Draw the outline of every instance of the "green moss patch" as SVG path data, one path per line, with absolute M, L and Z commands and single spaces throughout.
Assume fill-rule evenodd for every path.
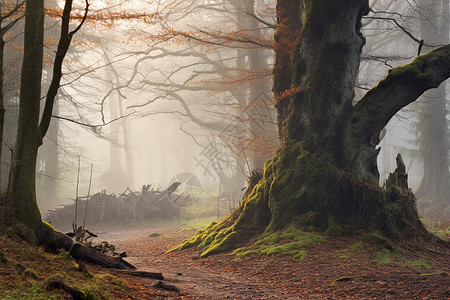
M 404 264 L 404 258 L 401 253 L 397 250 L 396 249 L 392 250 L 390 250 L 385 248 L 378 251 L 375 256 L 374 261 L 379 264 L 388 264 L 397 263 Z
M 355 243 L 346 248 L 340 250 L 340 253 L 338 254 L 338 258 L 345 259 L 350 259 L 348 258 L 356 259 L 359 257 L 367 255 L 365 246 L 361 243 Z
M 372 245 L 379 248 L 384 248 L 390 250 L 396 249 L 395 248 L 392 242 L 388 240 L 385 236 L 378 232 L 367 232 L 362 234 L 361 233 L 360 239 L 364 242 Z
M 307 256 L 307 251 L 326 241 L 326 236 L 305 232 L 296 228 L 295 226 L 291 225 L 288 229 L 270 234 L 267 234 L 256 242 L 253 245 L 236 249 L 232 254 L 238 257 L 242 257 L 254 254 L 270 255 L 281 254 L 286 254 L 298 259 L 302 259 Z
M 7 237 L 3 236 L 0 240 L 0 247 L 2 255 L 2 259 L 0 265 L 0 299 L 65 299 L 63 294 L 70 294 L 76 299 L 112 299 L 117 292 L 122 291 L 126 287 L 125 283 L 116 277 L 106 274 L 94 274 L 90 272 L 84 264 L 75 262 L 65 251 L 55 254 L 48 253 L 37 247 L 24 242 L 16 237 Z
M 430 263 L 426 261 L 422 260 L 414 260 L 416 261 L 411 261 L 407 263 L 410 266 L 414 268 L 427 269 L 432 269 L 433 267 L 434 266 Z
M 387 237 L 406 236 L 427 236 L 426 231 L 418 219 L 414 196 L 395 193 L 391 190 L 385 190 L 374 184 L 358 180 L 353 174 L 335 167 L 327 155 L 310 148 L 306 142 L 291 141 L 285 142 L 277 155 L 266 161 L 263 174 L 251 179 L 251 183 L 239 207 L 231 214 L 217 223 L 212 223 L 170 251 L 196 246 L 202 251 L 202 256 L 233 250 L 243 246 L 251 239 L 262 234 L 263 244 L 269 245 L 267 237 L 282 231 L 294 224 L 304 226 L 313 232 L 322 232 L 329 236 L 340 236 L 351 233 L 354 229 L 370 232 L 364 239 L 370 243 L 377 243 L 388 249 L 394 249 Z M 288 253 L 303 246 L 292 240 L 290 245 L 270 245 L 270 250 L 247 249 L 261 253 Z M 303 254 L 291 252 L 293 256 Z
M 448 276 L 448 273 L 445 272 L 441 270 L 437 270 L 437 271 L 430 273 L 424 273 L 420 275 L 423 276 L 434 276 L 438 275 L 443 276 Z
M 334 282 L 331 283 L 341 282 L 350 281 L 351 279 L 351 278 L 347 276 L 342 276 L 344 277 L 340 277 L 332 281 Z
M 267 199 L 269 188 L 268 181 L 263 179 L 255 185 L 251 192 L 248 192 L 239 207 L 230 215 L 224 218 L 218 223 L 214 222 L 210 223 L 205 229 L 200 230 L 192 237 L 182 242 L 182 244 L 168 251 L 169 252 L 179 249 L 180 250 L 190 247 L 196 246 L 203 250 L 201 256 L 207 256 L 216 253 L 233 250 L 242 245 L 250 238 L 256 234 L 262 232 L 267 225 L 270 218 L 270 212 L 268 208 Z

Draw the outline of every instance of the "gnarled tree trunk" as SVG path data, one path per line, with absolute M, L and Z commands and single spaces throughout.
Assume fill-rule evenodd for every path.
M 183 243 L 179 248 L 198 245 L 203 249 L 205 255 L 236 248 L 257 233 L 281 230 L 293 221 L 330 234 L 349 232 L 355 229 L 377 230 L 393 238 L 427 234 L 417 215 L 414 195 L 408 191 L 402 191 L 395 185 L 386 190 L 379 187 L 376 160 L 380 131 L 400 108 L 414 101 L 426 90 L 437 86 L 450 76 L 450 46 L 442 47 L 416 59 L 410 64 L 392 69 L 380 83 L 366 94 L 356 106 L 352 106 L 356 76 L 359 68 L 361 50 L 366 40 L 360 32 L 361 19 L 368 11 L 368 0 L 318 0 L 296 1 L 279 0 L 277 4 L 278 30 L 274 38 L 277 43 L 274 73 L 274 88 L 277 98 L 279 132 L 282 144 L 276 156 L 266 162 L 263 176 L 247 192 L 239 208 L 219 223 L 211 225 Z

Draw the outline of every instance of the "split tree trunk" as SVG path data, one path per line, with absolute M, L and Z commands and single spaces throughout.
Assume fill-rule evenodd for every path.
M 394 185 L 387 190 L 379 188 L 376 160 L 380 131 L 401 108 L 414 101 L 426 90 L 437 86 L 450 76 L 450 46 L 444 46 L 416 59 L 410 64 L 390 70 L 386 78 L 366 94 L 357 105 L 353 108 L 354 87 L 360 61 L 360 56 L 365 40 L 360 31 L 362 17 L 368 13 L 368 0 L 317 0 L 297 1 L 279 0 L 277 4 L 278 28 L 275 38 L 277 45 L 274 72 L 274 88 L 277 98 L 279 132 L 282 144 L 276 156 L 266 162 L 263 177 L 247 191 L 241 204 L 237 210 L 217 224 L 213 223 L 190 239 L 184 241 L 180 249 L 198 244 L 203 250 L 203 256 L 239 247 L 251 237 L 264 231 L 268 233 L 282 229 L 294 222 L 330 234 L 340 234 L 362 229 L 379 231 L 393 239 L 428 235 L 417 214 L 414 195 Z

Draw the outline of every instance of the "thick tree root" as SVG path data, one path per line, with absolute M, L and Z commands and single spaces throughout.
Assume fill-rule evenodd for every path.
M 350 233 L 355 230 L 377 231 L 394 240 L 399 238 L 430 237 L 419 219 L 415 205 L 415 196 L 408 191 L 405 195 L 396 185 L 386 190 L 371 182 L 362 182 L 350 173 L 336 168 L 326 158 L 309 152 L 302 142 L 292 142 L 286 144 L 276 156 L 266 162 L 263 178 L 247 193 L 238 209 L 218 223 L 214 222 L 204 229 L 199 231 L 192 237 L 170 251 L 196 246 L 202 250 L 202 256 L 233 250 L 245 244 L 251 238 L 263 232 L 272 233 L 283 229 L 293 223 L 329 235 L 338 235 Z

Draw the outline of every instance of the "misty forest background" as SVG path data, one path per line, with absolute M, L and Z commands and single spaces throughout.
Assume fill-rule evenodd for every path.
M 37 200 L 42 213 L 73 201 L 76 193 L 77 177 L 80 169 L 79 194 L 86 195 L 90 183 L 92 192 L 122 193 L 127 187 L 135 191 L 147 184 L 164 189 L 175 181 L 195 180 L 189 182 L 198 197 L 220 198 L 224 204 L 220 215 L 225 215 L 241 201 L 251 170 L 262 170 L 266 160 L 274 155 L 279 145 L 272 73 L 274 62 L 274 36 L 276 25 L 275 0 L 229 0 L 105 1 L 95 0 L 90 3 L 88 16 L 80 31 L 75 35 L 63 66 L 63 77 L 53 112 L 50 128 L 39 150 L 37 173 Z M 401 110 L 383 130 L 378 161 L 381 186 L 396 167 L 395 159 L 398 153 L 402 154 L 409 176 L 409 185 L 417 196 L 419 214 L 448 218 L 450 214 L 449 131 L 449 101 L 447 96 L 448 84 L 443 83 L 439 88 L 426 92 L 420 99 Z M 355 103 L 392 68 L 410 62 L 421 50 L 422 54 L 449 42 L 449 0 L 423 0 L 417 1 L 370 1 L 371 13 L 363 19 L 361 31 L 367 39 L 362 55 L 355 93 Z M 23 2 L 2 1 L 1 18 L 3 79 L 0 112 L 4 112 L 0 172 L 0 188 L 7 189 L 9 169 L 17 131 L 19 84 L 23 51 Z M 54 56 L 59 36 L 62 1 L 46 1 L 43 94 L 50 83 Z M 76 1 L 72 14 L 74 27 L 82 19 L 85 7 L 83 1 Z M 93 165 L 93 177 L 90 181 L 90 166 Z

